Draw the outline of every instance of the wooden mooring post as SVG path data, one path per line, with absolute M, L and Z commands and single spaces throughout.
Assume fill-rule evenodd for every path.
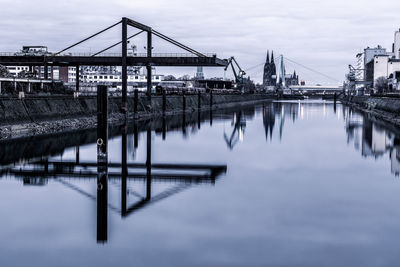
M 134 92 L 134 114 L 135 118 L 137 117 L 138 107 L 138 103 L 139 99 L 138 94 L 138 89 L 135 89 Z
M 164 89 L 162 89 L 162 111 L 164 116 L 165 116 L 166 108 L 166 90 Z
M 186 98 L 185 93 L 186 92 L 182 91 L 182 109 L 184 113 L 186 110 Z
M 201 91 L 198 91 L 198 108 L 200 111 L 201 107 Z
M 108 103 L 107 86 L 99 85 L 97 88 L 97 163 L 98 167 L 97 184 L 97 243 L 103 243 L 107 242 L 108 228 L 108 156 L 107 152 L 108 146 Z

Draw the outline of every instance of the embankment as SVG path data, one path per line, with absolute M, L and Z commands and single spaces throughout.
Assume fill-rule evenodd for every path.
M 0 139 L 17 137 L 38 135 L 51 133 L 84 129 L 88 129 L 96 127 L 97 101 L 96 97 L 81 97 L 75 98 L 67 96 L 54 96 L 52 97 L 28 97 L 23 99 L 9 98 L 0 98 Z M 253 103 L 272 99 L 272 97 L 264 94 L 234 95 L 224 95 L 214 94 L 211 99 L 210 94 L 203 94 L 200 98 L 200 105 L 201 109 L 215 109 L 237 105 L 241 103 Z M 166 114 L 173 114 L 185 112 L 193 112 L 197 110 L 199 105 L 198 100 L 198 95 L 186 95 L 185 97 L 176 95 L 166 97 Z M 141 96 L 138 101 L 136 119 L 141 119 L 155 117 L 159 116 L 163 114 L 162 107 L 163 105 L 161 96 L 153 96 L 150 104 L 145 96 Z M 109 112 L 109 121 L 111 125 L 117 125 L 125 122 L 125 116 L 121 112 L 121 97 L 110 97 L 108 106 Z M 129 96 L 127 102 L 129 118 L 133 120 L 134 110 L 134 98 Z
M 379 119 L 383 120 L 387 122 L 392 123 L 400 127 L 400 98 L 386 97 L 357 96 L 347 96 L 340 99 L 342 103 L 346 104 L 353 107 L 368 113 Z

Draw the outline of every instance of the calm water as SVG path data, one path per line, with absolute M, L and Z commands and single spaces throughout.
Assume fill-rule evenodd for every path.
M 2 172 L 0 180 L 0 266 L 400 266 L 400 222 L 400 130 L 343 106 L 321 101 L 283 102 L 204 114 L 187 116 L 183 120 L 182 116 L 137 125 L 137 135 L 132 124 L 127 129 L 127 146 L 128 179 L 121 179 L 122 139 L 119 129 L 110 130 L 107 199 L 98 196 L 96 133 L 84 133 L 53 138 L 2 143 Z M 148 149 L 154 166 L 151 180 L 146 178 L 147 168 L 133 168 L 132 163 L 146 163 Z M 226 166 L 226 170 L 212 174 L 210 168 L 216 165 Z M 155 168 L 157 163 L 176 164 L 172 169 Z M 200 169 L 186 169 L 187 165 L 206 165 Z M 63 166 L 57 162 L 70 162 Z

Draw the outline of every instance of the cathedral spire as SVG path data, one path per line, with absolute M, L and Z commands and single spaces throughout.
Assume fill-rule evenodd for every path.
M 274 55 L 272 50 L 271 59 L 271 63 L 274 63 Z
M 269 50 L 267 50 L 267 54 L 266 63 L 270 63 L 269 58 Z

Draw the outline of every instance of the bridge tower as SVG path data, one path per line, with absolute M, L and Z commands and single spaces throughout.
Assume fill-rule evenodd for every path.
M 282 85 L 282 87 L 286 87 L 286 81 L 285 68 L 283 55 L 280 55 L 279 65 L 277 75 L 277 79 L 276 81 L 277 85 Z

